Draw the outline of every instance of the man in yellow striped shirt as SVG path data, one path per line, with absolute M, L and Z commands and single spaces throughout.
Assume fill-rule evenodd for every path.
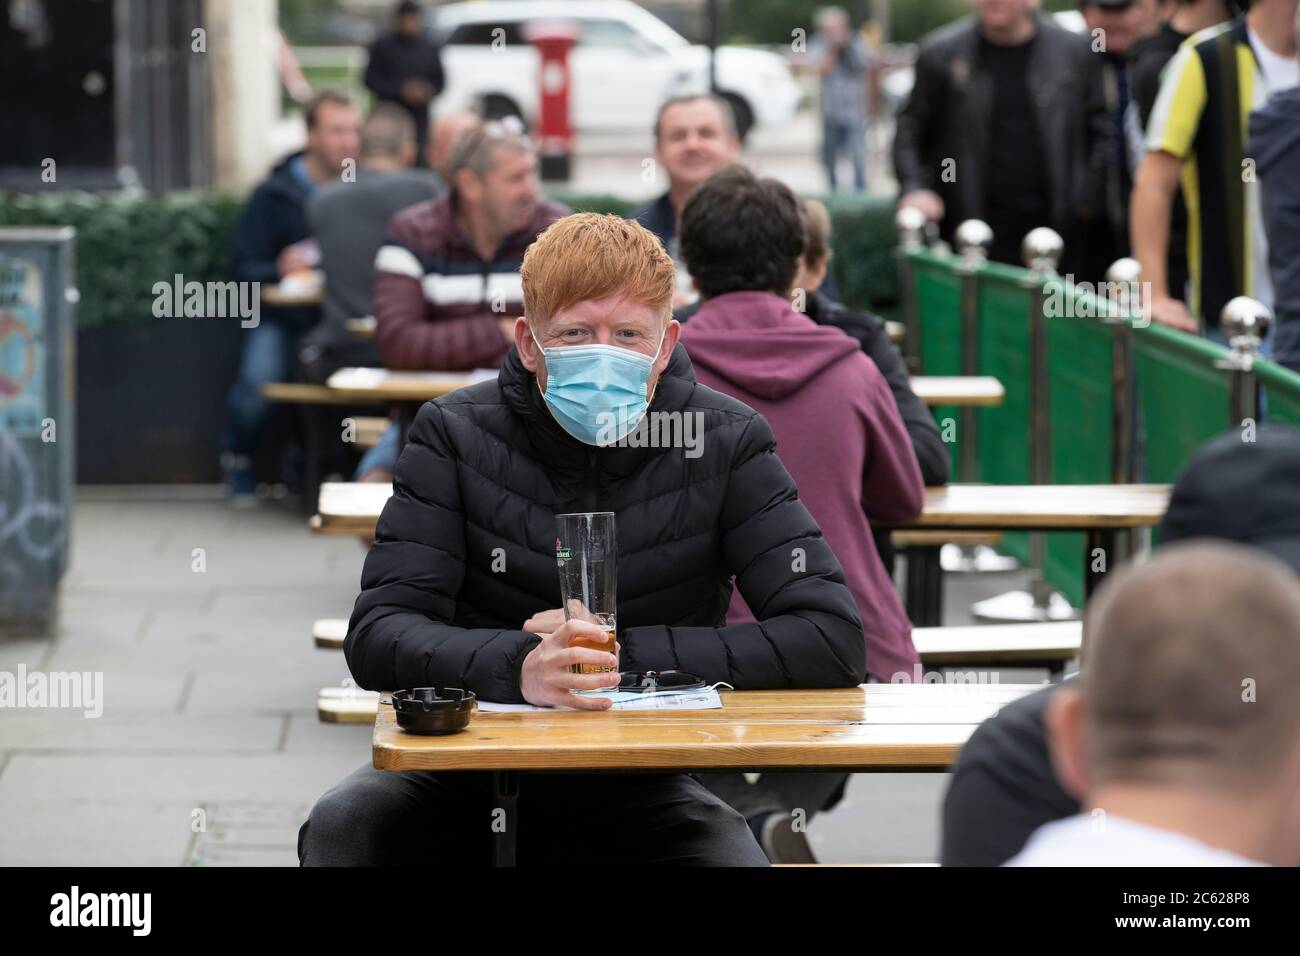
M 1169 326 L 1218 338 L 1218 317 L 1223 305 L 1236 295 L 1251 295 L 1271 305 L 1272 295 L 1254 166 L 1244 149 L 1249 113 L 1265 103 L 1270 95 L 1300 84 L 1294 25 L 1299 0 L 1256 0 L 1247 15 L 1190 37 L 1167 67 L 1147 131 L 1147 152 L 1137 174 L 1131 206 L 1131 242 L 1150 290 L 1150 317 Z M 1188 261 L 1191 278 L 1187 305 L 1170 294 L 1166 272 L 1170 214 L 1174 193 L 1181 185 L 1188 212 Z

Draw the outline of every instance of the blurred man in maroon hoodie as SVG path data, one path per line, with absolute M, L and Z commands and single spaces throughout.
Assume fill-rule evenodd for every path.
M 917 459 L 887 381 L 854 340 L 837 328 L 820 326 L 793 307 L 789 298 L 806 240 L 800 201 L 786 186 L 772 179 L 758 179 L 742 166 L 731 166 L 710 178 L 695 191 L 683 209 L 681 250 L 704 303 L 683 328 L 682 338 L 701 383 L 739 399 L 762 414 L 776 434 L 778 453 L 798 485 L 799 496 L 816 520 L 839 560 L 865 626 L 868 675 L 878 680 L 909 679 L 920 662 L 911 639 L 911 624 L 873 543 L 870 520 L 896 524 L 916 517 L 922 509 L 924 489 Z M 801 808 L 804 819 L 834 803 L 847 775 L 833 774 L 765 774 L 753 785 L 740 774 L 701 774 L 701 780 L 745 815 L 774 863 L 812 860 L 802 832 L 790 826 L 790 812 Z M 753 613 L 736 594 L 728 611 L 727 622 L 753 620 Z

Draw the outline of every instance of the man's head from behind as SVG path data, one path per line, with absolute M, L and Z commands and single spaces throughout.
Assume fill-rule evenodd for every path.
M 705 299 L 736 291 L 761 291 L 786 296 L 798 271 L 799 260 L 805 249 L 805 226 L 798 196 L 776 179 L 758 178 L 743 166 L 732 165 L 709 179 L 694 192 L 682 211 L 680 250 L 697 288 Z
M 655 359 L 648 384 L 647 397 L 651 396 L 677 342 L 681 326 L 671 319 L 671 305 L 675 282 L 675 266 L 655 235 L 637 223 L 611 215 L 577 213 L 553 222 L 526 251 L 522 268 L 525 317 L 516 325 L 516 343 L 523 366 L 537 375 L 540 388 L 545 392 L 547 371 L 541 350 L 584 345 L 604 345 L 624 348 Z
M 828 270 L 830 257 L 831 222 L 828 210 L 823 203 L 815 199 L 803 198 L 800 203 L 805 230 L 805 246 L 793 284 L 793 290 L 802 290 L 809 296 L 823 284 Z
M 391 104 L 382 103 L 375 107 L 366 119 L 361 128 L 361 161 L 363 166 L 379 169 L 408 168 L 413 165 L 416 155 L 416 129 L 413 121 L 407 112 Z
M 694 95 L 670 99 L 660 108 L 655 125 L 655 160 L 667 170 L 671 189 L 689 191 L 740 157 L 741 149 L 732 108 L 726 100 L 712 95 Z
M 481 125 L 483 121 L 477 114 L 463 110 L 451 110 L 438 113 L 435 117 L 427 149 L 427 159 L 430 167 L 446 182 L 452 182 L 451 167 L 456 145 L 467 134 Z
M 1189 541 L 1165 547 L 1148 563 L 1127 568 L 1107 581 L 1088 609 L 1088 654 L 1079 684 L 1056 692 L 1047 716 L 1054 761 L 1064 784 L 1081 795 L 1088 807 L 1112 808 L 1122 816 L 1133 807 L 1146 807 L 1146 822 L 1175 829 L 1246 831 L 1245 844 L 1230 848 L 1262 860 L 1293 865 L 1300 861 L 1300 674 L 1300 583 L 1291 569 L 1255 549 L 1223 542 Z M 1251 820 L 1217 821 L 1188 809 L 1207 806 L 1233 807 Z
M 359 132 L 362 118 L 351 100 L 345 93 L 326 89 L 313 97 L 306 107 L 305 114 L 307 133 L 306 151 L 311 160 L 331 175 L 341 173 L 345 159 L 357 159 L 360 149 Z
M 1228 540 L 1257 547 L 1290 565 L 1300 577 L 1300 428 L 1266 423 L 1247 433 L 1235 428 L 1208 441 L 1192 455 L 1176 480 L 1158 533 L 1161 544 L 1201 537 Z
M 536 151 L 516 118 L 485 122 L 466 131 L 458 140 L 453 150 L 449 173 L 462 209 L 483 219 L 491 230 L 503 237 L 526 227 L 535 213 L 539 194 Z

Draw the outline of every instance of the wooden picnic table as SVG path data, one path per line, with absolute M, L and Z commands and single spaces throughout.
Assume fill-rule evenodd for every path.
M 901 529 L 937 530 L 1041 531 L 1070 530 L 1089 532 L 1094 535 L 1157 525 L 1167 507 L 1170 485 L 1039 485 L 1021 486 L 956 484 L 943 487 L 926 489 L 924 510 L 916 520 L 897 527 Z M 351 533 L 371 531 L 392 491 L 390 483 L 324 483 L 321 488 L 319 513 L 323 530 L 336 528 Z
M 343 400 L 389 403 L 421 403 L 438 398 L 464 387 L 497 377 L 498 370 L 481 370 L 474 372 L 402 372 L 373 368 L 344 368 L 330 376 L 326 384 L 330 391 Z
M 380 705 L 373 737 L 373 766 L 385 770 L 559 770 L 590 771 L 744 769 L 946 770 L 973 728 L 1004 705 L 1041 686 L 1021 684 L 899 684 L 870 684 L 842 689 L 746 691 L 721 691 L 722 709 L 691 711 L 584 711 L 476 712 L 467 731 L 444 736 L 410 735 L 397 726 L 391 704 Z
M 836 769 L 846 771 L 945 771 L 976 727 L 1000 708 L 1043 685 L 961 684 L 871 684 L 845 689 L 721 692 L 724 708 L 698 711 L 548 711 L 495 713 L 478 711 L 465 731 L 447 736 L 416 736 L 399 729 L 391 705 L 380 705 L 373 730 L 373 765 L 380 770 L 492 771 L 496 783 L 495 806 L 504 808 L 508 822 L 495 847 L 498 864 L 514 864 L 514 835 L 520 771 L 587 771 Z
M 966 531 L 1081 531 L 1086 535 L 1083 554 L 1085 595 L 1090 597 L 1105 575 L 1119 561 L 1118 537 L 1137 529 L 1158 525 L 1168 505 L 1170 486 L 1157 484 L 1096 485 L 1034 485 L 1024 486 L 957 484 L 926 490 L 923 513 L 914 521 L 897 526 L 902 529 Z M 909 557 L 906 603 L 913 622 L 921 627 L 940 624 L 942 579 L 938 547 L 916 548 Z M 1104 556 L 1104 571 L 1092 559 L 1098 548 Z
M 346 320 L 346 328 L 352 334 L 361 338 L 372 338 L 376 334 L 377 326 L 377 321 L 374 316 L 365 316 Z M 887 321 L 886 325 L 888 337 L 896 344 L 902 342 L 905 337 L 905 327 L 901 322 Z
M 366 316 L 346 320 L 345 325 L 347 332 L 359 338 L 372 338 L 376 335 L 377 327 L 377 321 L 374 316 Z
M 300 285 L 280 283 L 265 283 L 261 285 L 261 299 L 264 304 L 280 308 L 309 307 L 318 307 L 323 303 L 324 293 L 323 275 L 320 275 L 317 286 L 310 288 L 305 288 Z
M 398 403 L 423 402 L 441 397 L 457 389 L 495 376 L 495 370 L 482 370 L 472 373 L 450 372 L 397 372 L 380 369 L 340 369 L 329 378 L 327 387 L 335 400 L 380 403 L 394 402 Z M 921 400 L 929 406 L 960 406 L 983 407 L 1000 405 L 1005 399 L 1005 389 L 996 378 L 985 376 L 918 376 L 911 380 L 913 389 Z
M 1005 390 L 998 378 L 987 376 L 914 376 L 911 380 L 913 391 L 928 406 L 992 407 L 1001 405 L 1005 399 Z

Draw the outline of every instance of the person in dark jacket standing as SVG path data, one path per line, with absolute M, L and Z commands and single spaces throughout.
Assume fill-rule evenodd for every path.
M 1246 154 L 1255 160 L 1260 182 L 1264 227 L 1268 239 L 1270 271 L 1274 293 L 1276 323 L 1273 338 L 1273 358 L 1279 363 L 1300 373 L 1300 87 L 1275 94 L 1264 107 L 1251 114 Z M 1300 49 L 1300 17 L 1297 13 L 1297 48 Z
M 682 249 L 703 301 L 681 336 L 701 381 L 756 408 L 770 423 L 803 499 L 840 561 L 865 628 L 868 674 L 882 682 L 914 680 L 921 663 L 911 640 L 911 623 L 874 547 L 871 522 L 903 523 L 920 515 L 925 494 L 916 458 L 887 382 L 853 339 L 830 327 L 819 326 L 793 308 L 789 297 L 806 241 L 800 200 L 778 180 L 760 179 L 739 165 L 727 168 L 701 185 L 686 204 L 682 221 Z M 826 807 L 848 778 L 844 773 L 763 774 L 755 785 L 736 772 L 700 775 L 707 786 L 744 814 L 772 862 L 814 862 L 803 832 L 791 826 L 791 812 L 802 808 L 805 820 Z M 728 622 L 754 620 L 753 606 L 733 596 Z
M 273 284 L 288 275 L 315 267 L 300 245 L 310 235 L 306 209 L 308 200 L 320 185 L 341 179 L 345 161 L 358 155 L 360 116 L 349 98 L 339 92 L 325 91 L 315 96 L 306 109 L 307 149 L 284 159 L 252 194 L 242 212 L 233 240 L 232 277 L 239 282 Z M 234 501 L 249 501 L 255 491 L 252 458 L 271 406 L 261 393 L 263 384 L 290 379 L 295 369 L 298 339 L 319 319 L 318 310 L 309 308 L 271 308 L 262 308 L 259 324 L 245 330 L 239 374 L 228 392 L 222 446 L 222 469 Z
M 1083 257 L 1077 241 L 1089 224 L 1105 215 L 1106 168 L 1114 156 L 1113 125 L 1106 111 L 1099 62 L 1085 39 L 1070 33 L 1036 11 L 1036 0 L 975 0 L 975 16 L 946 26 L 923 39 L 915 66 L 915 85 L 897 121 L 893 153 L 902 206 L 914 206 L 939 225 L 942 236 L 951 243 L 955 226 L 972 217 L 986 221 L 995 233 L 989 256 L 997 261 L 1021 266 L 1021 243 L 1028 230 L 1049 225 L 1066 240 L 1065 270 Z
M 614 216 L 579 213 L 552 224 L 527 251 L 522 274 L 526 318 L 517 319 L 515 343 L 497 379 L 461 390 L 422 407 L 397 466 L 393 494 L 380 517 L 344 648 L 353 678 L 366 689 L 451 686 L 471 689 L 483 700 L 600 710 L 612 705 L 607 698 L 571 695 L 569 690 L 608 687 L 609 675 L 570 673 L 575 661 L 633 671 L 678 669 L 741 689 L 856 686 L 866 678 L 864 632 L 842 569 L 775 452 L 773 432 L 759 414 L 741 403 L 697 383 L 670 312 L 675 267 L 657 239 L 641 226 Z M 636 863 L 764 865 L 765 859 L 741 816 L 685 774 L 538 775 L 524 780 L 516 830 L 520 863 L 591 863 L 608 860 L 610 845 L 636 847 Z M 381 772 L 368 763 L 318 800 L 298 839 L 304 865 L 488 862 L 492 842 L 490 776 L 483 773 Z M 614 653 L 569 646 L 574 636 L 604 638 L 599 627 L 563 618 L 554 549 L 556 513 L 610 511 L 617 515 L 618 631 Z M 725 626 L 733 576 L 748 605 L 761 609 L 761 621 Z M 575 814 L 593 804 L 602 807 L 599 836 L 574 840 Z M 697 441 L 650 439 L 690 419 Z M 800 549 L 807 564 L 791 562 L 791 549 Z
M 396 31 L 379 39 L 370 48 L 364 83 L 379 101 L 396 104 L 408 112 L 415 124 L 417 140 L 417 165 L 427 164 L 426 149 L 429 128 L 431 103 L 444 88 L 444 75 L 439 47 L 425 35 L 420 4 L 411 0 L 403 0 L 396 9 Z
M 940 861 L 943 866 L 1000 866 L 1020 852 L 1031 834 L 1041 826 L 1080 812 L 1079 796 L 1066 790 L 1055 774 L 1047 740 L 1047 714 L 1058 689 L 1075 683 L 1072 678 L 1063 685 L 1053 685 L 1007 705 L 974 732 L 957 760 L 943 805 Z M 1255 442 L 1245 442 L 1237 429 L 1212 439 L 1193 455 L 1176 481 L 1158 534 L 1161 545 L 1191 539 L 1220 539 L 1256 547 L 1285 562 L 1300 576 L 1300 508 L 1293 490 L 1300 485 L 1300 429 L 1267 424 L 1258 429 Z M 1085 661 L 1090 638 L 1085 617 Z

